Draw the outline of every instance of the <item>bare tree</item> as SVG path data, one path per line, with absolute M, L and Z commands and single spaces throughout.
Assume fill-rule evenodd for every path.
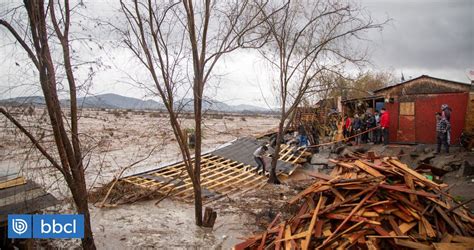
M 339 72 L 346 63 L 358 64 L 365 61 L 365 53 L 359 54 L 351 50 L 351 38 L 360 39 L 360 34 L 369 29 L 381 28 L 381 24 L 374 23 L 369 16 L 364 16 L 361 10 L 344 1 L 273 1 L 272 5 L 260 6 L 265 25 L 261 27 L 268 30 L 271 38 L 270 42 L 260 51 L 278 75 L 275 86 L 280 107 L 280 119 L 276 141 L 275 152 L 272 156 L 269 183 L 279 183 L 276 173 L 276 166 L 279 155 L 281 141 L 289 126 L 293 112 L 307 94 L 318 92 L 322 90 L 323 85 L 319 83 L 318 78 L 329 72 Z M 275 14 L 275 9 L 284 7 Z
M 213 70 L 222 56 L 243 47 L 260 47 L 265 41 L 261 35 L 253 31 L 259 24 L 259 14 L 252 1 L 214 1 L 208 0 L 195 2 L 190 0 L 164 2 L 152 0 L 135 1 L 131 2 L 121 1 L 121 10 L 125 15 L 128 29 L 117 28 L 123 37 L 126 45 L 145 68 L 148 72 L 154 86 L 151 90 L 162 100 L 169 114 L 170 122 L 186 167 L 187 173 L 192 181 L 194 193 L 196 225 L 202 226 L 202 202 L 200 173 L 201 175 L 202 131 L 202 105 L 204 92 L 212 76 Z M 188 144 L 179 120 L 179 109 L 176 105 L 179 89 L 191 89 L 193 96 L 195 141 L 194 158 Z
M 6 20 L 0 18 L 0 24 L 10 32 L 28 55 L 39 74 L 39 81 L 45 99 L 51 127 L 54 137 L 57 152 L 52 152 L 45 149 L 40 141 L 3 108 L 0 108 L 0 112 L 20 129 L 43 155 L 63 176 L 71 192 L 78 213 L 84 215 L 84 237 L 81 244 L 84 249 L 96 249 L 91 229 L 89 208 L 83 161 L 83 154 L 80 141 L 78 124 L 77 89 L 71 59 L 69 33 L 71 21 L 71 7 L 69 1 L 65 0 L 62 6 L 53 0 L 46 3 L 42 0 L 29 1 L 25 0 L 24 5 L 28 18 L 29 31 L 23 34 L 18 31 Z M 58 85 L 60 81 L 56 72 L 61 66 L 65 72 L 68 84 L 70 107 L 70 130 L 65 122 L 58 95 Z M 51 38 L 57 38 L 61 47 L 62 64 L 55 64 L 52 53 Z M 57 9 L 61 11 L 59 20 L 56 16 Z M 49 33 L 50 23 L 53 27 L 53 34 Z

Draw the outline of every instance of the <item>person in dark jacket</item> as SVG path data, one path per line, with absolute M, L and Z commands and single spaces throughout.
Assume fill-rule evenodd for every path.
M 436 112 L 436 122 L 437 142 L 437 148 L 436 152 L 438 155 L 441 151 L 442 144 L 446 148 L 446 153 L 450 153 L 449 152 L 448 133 L 450 125 L 446 118 L 442 116 L 442 114 L 438 112 L 437 114 Z
M 452 110 L 447 104 L 443 104 L 442 106 L 441 104 L 441 117 L 445 119 L 447 122 L 449 126 L 449 130 L 447 132 L 447 143 L 450 144 L 451 140 L 451 129 L 450 131 L 451 123 L 451 116 Z
M 381 137 L 380 120 L 380 115 L 379 111 L 376 111 L 374 116 L 376 123 L 376 127 L 378 127 L 374 130 L 375 140 L 374 144 L 379 144 L 381 141 Z
M 361 131 L 361 121 L 358 115 L 359 114 L 355 114 L 354 118 L 352 122 L 352 126 L 353 134 L 355 135 L 360 133 Z M 355 136 L 355 144 L 358 145 L 360 144 L 360 134 L 359 136 Z
M 376 125 L 375 117 L 374 117 L 372 113 L 368 112 L 367 113 L 367 118 L 366 122 L 368 124 L 366 125 L 368 130 L 370 130 L 367 135 L 368 141 L 370 142 L 374 142 L 374 131 L 372 130 Z
M 360 117 L 361 125 L 360 129 L 362 134 L 361 137 L 361 143 L 367 143 L 367 139 L 368 139 L 367 133 L 363 133 L 367 130 L 367 114 L 362 114 Z

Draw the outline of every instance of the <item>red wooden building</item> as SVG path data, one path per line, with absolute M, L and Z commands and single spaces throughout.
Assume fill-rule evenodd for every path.
M 469 93 L 471 88 L 471 84 L 463 83 L 431 77 L 423 74 L 422 76 L 391 86 L 374 91 L 374 104 L 376 100 L 384 100 L 383 106 L 387 109 L 390 115 L 390 141 L 401 143 L 421 143 L 432 144 L 436 143 L 436 122 L 435 113 L 441 111 L 441 104 L 447 104 L 452 109 L 451 122 L 451 144 L 455 144 L 459 143 L 459 139 L 462 132 L 465 127 L 468 104 L 471 103 Z

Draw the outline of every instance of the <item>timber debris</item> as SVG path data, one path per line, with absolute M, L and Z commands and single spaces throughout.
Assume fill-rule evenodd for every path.
M 310 248 L 325 249 L 402 249 L 410 248 L 423 249 L 474 249 L 474 221 L 472 213 L 445 191 L 447 185 L 434 182 L 393 157 L 380 158 L 372 153 L 366 154 L 353 153 L 339 160 L 329 160 L 336 164 L 330 175 L 319 173 L 313 174 L 318 180 L 290 200 L 289 204 L 296 208 L 292 217 L 286 220 L 277 215 L 266 231 L 252 236 L 234 247 L 234 249 L 264 249 L 268 248 L 283 249 L 306 249 Z

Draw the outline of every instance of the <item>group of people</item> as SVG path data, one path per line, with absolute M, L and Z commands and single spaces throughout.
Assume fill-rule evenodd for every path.
M 356 145 L 363 143 L 372 143 L 377 144 L 382 143 L 385 145 L 387 145 L 389 141 L 389 114 L 385 108 L 383 108 L 379 111 L 375 111 L 373 114 L 371 110 L 367 110 L 364 114 L 355 114 L 352 118 L 347 115 L 345 115 L 343 130 L 343 134 L 345 138 L 349 141 L 354 141 Z
M 343 134 L 347 141 L 353 141 L 357 144 L 370 142 L 376 144 L 382 143 L 386 146 L 389 142 L 389 113 L 384 107 L 380 111 L 376 111 L 373 113 L 369 110 L 362 114 L 355 114 L 352 118 L 346 115 L 345 114 L 343 128 Z M 435 152 L 440 153 L 442 146 L 444 146 L 447 154 L 449 151 L 451 124 L 451 115 L 452 109 L 446 104 L 441 105 L 441 112 L 436 113 L 437 151 Z M 269 148 L 265 145 L 258 147 L 253 154 L 255 162 L 257 163 L 257 173 L 262 168 L 262 174 L 265 175 L 265 162 L 263 158 Z M 308 146 L 308 141 L 305 129 L 300 127 L 296 137 L 296 144 L 299 146 Z

